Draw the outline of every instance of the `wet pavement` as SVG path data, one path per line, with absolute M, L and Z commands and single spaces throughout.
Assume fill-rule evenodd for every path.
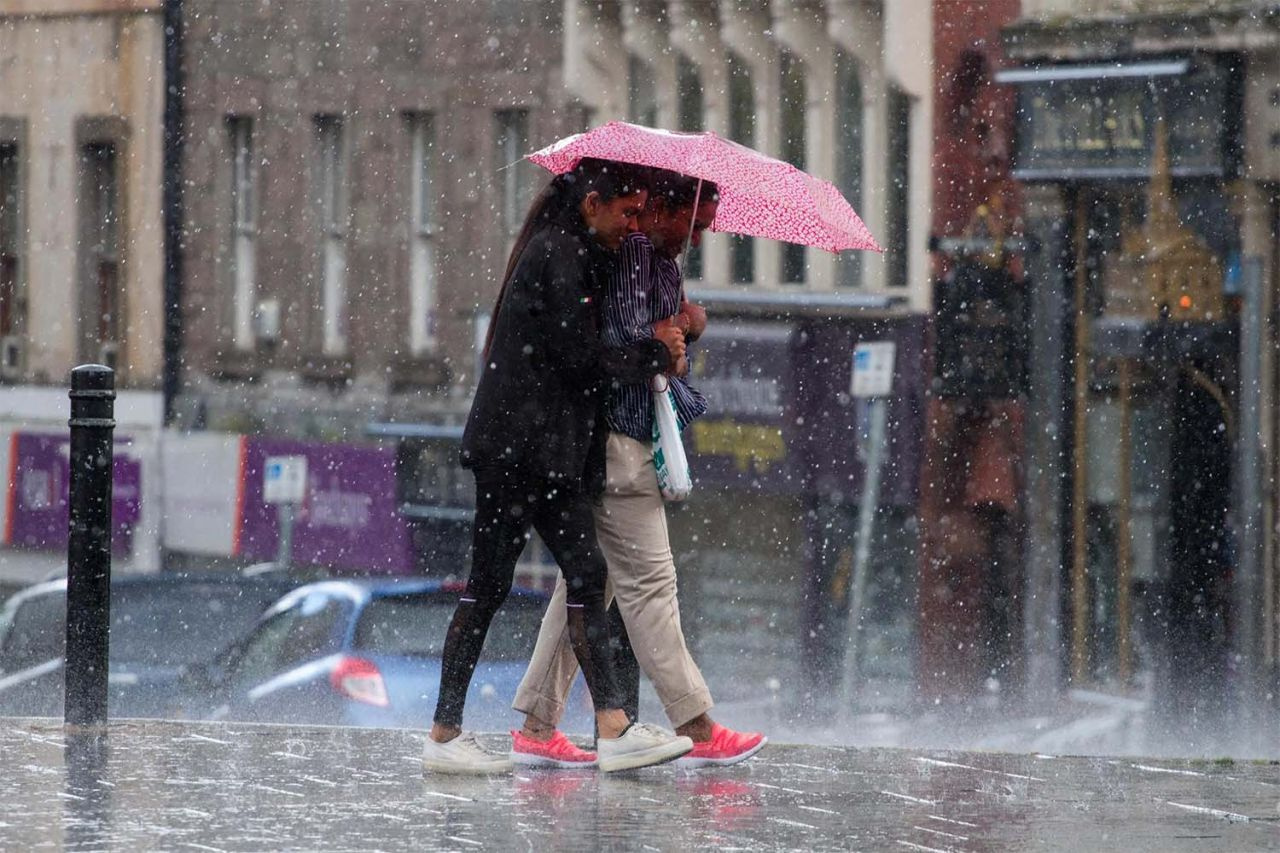
M 526 771 L 488 780 L 424 775 L 419 765 L 420 733 L 400 731 L 149 721 L 114 722 L 106 739 L 69 737 L 56 721 L 0 718 L 0 850 L 536 850 L 557 849 L 668 850 L 706 849 L 987 851 L 1006 850 L 1246 851 L 1280 849 L 1280 764 L 1068 757 L 770 744 L 758 757 L 739 767 L 688 772 L 666 767 L 609 776 L 579 771 Z

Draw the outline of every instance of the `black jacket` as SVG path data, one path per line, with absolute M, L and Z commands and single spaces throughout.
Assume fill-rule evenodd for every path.
M 471 468 L 507 468 L 597 494 L 603 490 L 606 403 L 611 382 L 645 382 L 672 365 L 670 354 L 659 340 L 643 340 L 624 349 L 606 348 L 599 339 L 599 313 L 606 280 L 617 254 L 602 247 L 588 232 L 578 211 L 570 209 L 545 222 L 532 235 L 518 259 L 503 294 L 462 443 L 462 465 Z

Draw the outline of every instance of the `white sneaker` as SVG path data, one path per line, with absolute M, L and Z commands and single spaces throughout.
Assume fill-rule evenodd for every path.
M 596 745 L 600 772 L 612 772 L 656 765 L 675 760 L 691 751 L 694 745 L 689 737 L 679 736 L 655 726 L 643 723 L 633 723 L 617 738 L 597 738 Z
M 446 743 L 438 743 L 428 736 L 425 741 L 422 760 L 424 771 L 451 774 L 463 774 L 480 775 L 512 772 L 513 765 L 508 756 L 490 751 L 481 745 L 473 733 L 464 732 Z

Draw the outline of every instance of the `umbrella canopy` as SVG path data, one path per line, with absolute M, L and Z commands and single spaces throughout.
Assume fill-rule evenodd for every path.
M 556 175 L 571 171 L 581 158 L 592 157 L 656 167 L 715 182 L 719 190 L 719 205 L 712 230 L 809 245 L 835 252 L 846 249 L 882 250 L 854 210 L 834 185 L 804 172 L 794 166 L 708 132 L 680 133 L 617 121 L 568 137 L 527 156 L 531 161 Z

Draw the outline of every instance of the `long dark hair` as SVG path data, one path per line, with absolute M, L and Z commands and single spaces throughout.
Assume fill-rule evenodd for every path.
M 536 231 L 543 225 L 578 207 L 588 194 L 595 192 L 606 202 L 648 189 L 648 170 L 636 165 L 596 158 L 582 158 L 572 171 L 557 176 L 544 186 L 534 199 L 513 245 L 489 321 L 483 352 L 487 359 L 501 305 L 519 259 Z

